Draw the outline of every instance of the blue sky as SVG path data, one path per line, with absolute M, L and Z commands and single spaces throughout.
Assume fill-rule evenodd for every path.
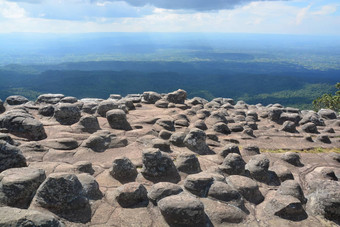
M 241 0 L 126 0 L 122 1 L 116 0 L 0 0 L 0 33 L 21 32 L 68 33 L 101 32 L 212 32 L 245 33 L 297 34 L 340 35 L 340 0 L 289 0 L 279 1 L 273 0 L 263 1 Z

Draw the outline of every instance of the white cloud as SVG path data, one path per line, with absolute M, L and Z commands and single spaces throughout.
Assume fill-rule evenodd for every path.
M 297 14 L 296 19 L 296 24 L 299 25 L 300 25 L 306 16 L 308 12 L 311 7 L 311 5 L 310 5 L 306 7 L 301 9 Z
M 4 17 L 2 18 L 12 19 L 16 19 L 25 17 L 25 13 L 26 13 L 24 9 L 20 7 L 19 6 L 17 3 L 12 2 L 8 2 L 1 0 L 0 1 L 0 16 Z
M 328 15 L 333 13 L 337 11 L 337 9 L 338 5 L 325 5 L 318 11 L 312 12 L 313 15 Z

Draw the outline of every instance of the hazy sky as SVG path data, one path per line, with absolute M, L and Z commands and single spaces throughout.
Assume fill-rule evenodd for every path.
M 331 34 L 340 35 L 340 0 L 287 0 L 283 1 L 221 0 L 94 0 L 0 0 L 0 33 L 19 32 L 75 33 L 92 32 L 223 32 L 252 33 L 315 34 Z

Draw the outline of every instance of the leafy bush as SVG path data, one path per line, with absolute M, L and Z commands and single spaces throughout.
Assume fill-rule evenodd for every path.
M 338 112 L 340 111 L 340 83 L 338 83 L 334 86 L 339 90 L 337 91 L 336 91 L 335 95 L 329 94 L 325 94 L 320 97 L 319 97 L 313 101 L 314 108 L 317 110 L 322 109 L 320 108 L 325 108 L 334 110 Z

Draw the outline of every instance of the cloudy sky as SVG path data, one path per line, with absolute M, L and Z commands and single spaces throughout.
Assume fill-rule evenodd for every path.
M 0 0 L 0 33 L 23 32 L 68 33 L 101 32 L 226 32 L 249 33 L 295 34 L 317 34 L 340 35 L 340 0 L 269 0 L 265 1 L 241 0 Z

